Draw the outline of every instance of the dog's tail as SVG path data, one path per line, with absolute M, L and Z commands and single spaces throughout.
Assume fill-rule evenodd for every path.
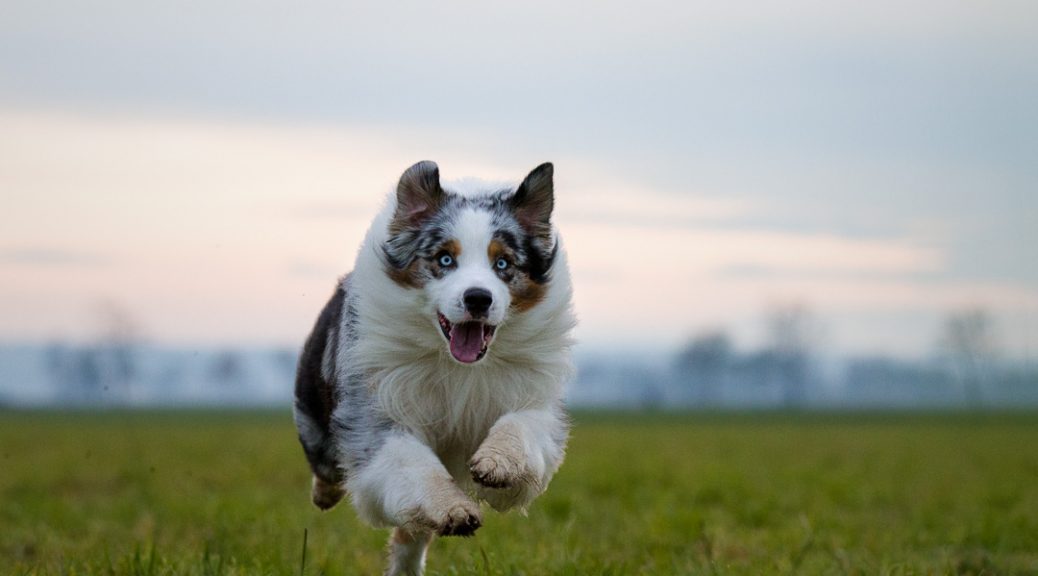
M 312 502 L 321 509 L 330 509 L 344 496 L 343 473 L 338 454 L 338 448 L 330 428 L 331 417 L 337 403 L 336 390 L 336 357 L 342 313 L 346 293 L 344 280 L 322 310 L 303 348 L 298 364 L 295 389 L 294 416 L 300 440 L 313 474 L 312 491 Z

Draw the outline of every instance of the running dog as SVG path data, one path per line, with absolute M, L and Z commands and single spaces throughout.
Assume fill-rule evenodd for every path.
M 554 202 L 553 164 L 545 163 L 532 170 L 518 186 L 494 187 L 474 181 L 441 184 L 437 164 L 425 160 L 406 170 L 365 237 L 352 272 L 344 275 L 303 347 L 297 374 L 293 417 L 313 475 L 311 501 L 326 510 L 348 493 L 359 516 L 375 527 L 391 527 L 388 574 L 422 574 L 427 548 L 435 536 L 470 535 L 482 525 L 481 502 L 499 511 L 524 508 L 543 492 L 562 462 L 569 429 L 562 401 L 563 388 L 572 375 L 571 332 L 576 322 L 571 308 L 571 283 L 565 254 L 552 221 Z

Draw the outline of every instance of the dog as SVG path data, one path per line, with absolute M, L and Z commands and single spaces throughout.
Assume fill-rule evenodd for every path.
M 435 536 L 469 536 L 482 525 L 481 502 L 498 511 L 524 509 L 544 491 L 563 460 L 569 429 L 562 390 L 573 375 L 571 332 L 575 325 L 567 260 L 553 222 L 554 184 L 552 163 L 545 163 L 532 170 L 518 186 L 493 187 L 473 180 L 441 185 L 438 165 L 424 160 L 406 170 L 364 239 L 352 271 L 344 276 L 320 314 L 301 352 L 295 390 L 294 417 L 299 437 L 312 472 L 312 502 L 321 509 L 330 509 L 348 492 L 359 517 L 374 527 L 391 527 L 388 574 L 422 574 L 428 546 Z

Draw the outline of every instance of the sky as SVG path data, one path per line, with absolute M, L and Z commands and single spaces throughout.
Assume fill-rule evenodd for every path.
M 721 328 L 747 347 L 761 341 L 763 314 L 777 306 L 805 304 L 819 325 L 819 345 L 834 353 L 918 357 L 933 353 L 943 317 L 971 306 L 990 310 L 1005 353 L 1030 358 L 1038 349 L 1038 17 L 1035 2 L 738 2 L 310 3 L 298 5 L 261 1 L 40 3 L 6 0 L 0 11 L 0 341 L 90 340 L 103 331 L 107 311 L 117 306 L 147 340 L 163 343 L 299 345 L 339 275 L 349 269 L 366 226 L 403 170 L 419 159 L 437 160 L 444 177 L 517 181 L 543 160 L 556 163 L 557 220 L 572 266 L 584 346 L 636 351 L 674 349 L 699 332 Z

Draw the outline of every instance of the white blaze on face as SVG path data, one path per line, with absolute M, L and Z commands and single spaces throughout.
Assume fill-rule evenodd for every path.
M 450 236 L 460 247 L 460 253 L 456 255 L 456 266 L 442 278 L 428 283 L 426 288 L 436 309 L 451 325 L 448 331 L 452 355 L 461 362 L 469 363 L 482 357 L 481 346 L 485 348 L 493 334 L 492 329 L 503 321 L 511 302 L 511 296 L 507 286 L 496 274 L 489 259 L 488 250 L 493 235 L 492 216 L 484 211 L 468 208 L 460 212 L 455 220 Z M 470 289 L 482 289 L 490 292 L 493 301 L 485 317 L 476 323 L 465 308 L 464 295 Z
M 458 241 L 461 251 L 457 259 L 457 267 L 440 281 L 443 285 L 439 297 L 439 309 L 452 323 L 466 320 L 463 298 L 465 291 L 474 288 L 481 288 L 491 292 L 493 300 L 486 320 L 488 324 L 497 325 L 502 321 L 510 303 L 510 294 L 507 287 L 494 271 L 488 255 L 488 250 L 493 234 L 491 215 L 483 210 L 466 209 L 459 213 L 453 231 L 453 237 Z

